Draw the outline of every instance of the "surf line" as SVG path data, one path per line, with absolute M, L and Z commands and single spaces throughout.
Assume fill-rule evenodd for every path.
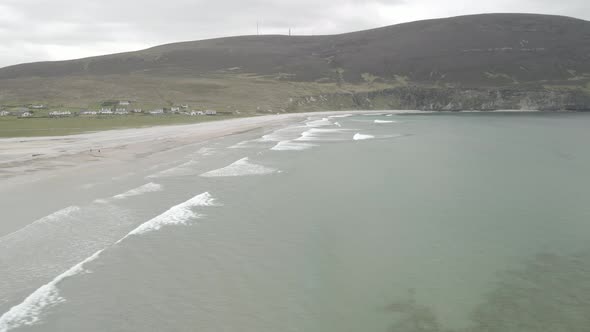
M 40 287 L 28 296 L 19 304 L 14 306 L 5 313 L 0 316 L 0 332 L 6 332 L 13 329 L 24 326 L 30 326 L 40 322 L 44 310 L 67 301 L 59 292 L 59 284 L 68 278 L 85 273 L 90 273 L 86 265 L 98 259 L 103 252 L 109 248 L 120 243 L 129 237 L 143 234 L 161 229 L 164 225 L 188 224 L 191 219 L 202 216 L 192 211 L 192 208 L 219 205 L 213 197 L 208 192 L 204 192 L 180 204 L 176 205 L 159 215 L 142 224 L 117 241 L 113 244 L 96 252 L 92 255 L 75 265 L 56 277 L 48 283 Z

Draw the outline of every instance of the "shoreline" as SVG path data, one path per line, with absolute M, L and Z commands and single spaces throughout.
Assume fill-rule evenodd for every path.
M 131 162 L 143 156 L 183 147 L 189 144 L 203 143 L 209 140 L 261 129 L 269 129 L 305 119 L 311 116 L 318 117 L 343 114 L 365 114 L 396 113 L 396 111 L 332 111 L 324 112 L 294 113 L 231 119 L 192 124 L 158 126 L 142 128 L 108 130 L 96 132 L 63 136 L 0 138 L 0 189 L 26 182 L 35 181 L 45 175 L 56 175 L 62 172 L 69 172 L 81 167 L 92 167 L 119 162 Z
M 25 174 L 28 179 L 42 172 L 53 172 L 91 165 L 95 166 L 106 162 L 129 162 L 140 156 L 166 151 L 190 144 L 206 142 L 208 140 L 260 129 L 270 128 L 283 125 L 310 117 L 318 117 L 347 114 L 386 114 L 409 115 L 454 114 L 544 113 L 536 110 L 456 111 L 379 110 L 344 110 L 339 111 L 311 112 L 263 115 L 190 124 L 176 124 L 137 128 L 115 129 L 62 136 L 22 137 L 0 138 L 0 185 L 4 186 L 10 182 L 19 183 L 18 178 Z

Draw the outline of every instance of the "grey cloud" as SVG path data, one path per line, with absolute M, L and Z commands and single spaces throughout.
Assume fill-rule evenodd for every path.
M 256 22 L 260 22 L 261 32 L 286 34 L 291 27 L 296 34 L 328 34 L 359 30 L 419 19 L 486 12 L 532 12 L 573 16 L 585 19 L 590 18 L 590 10 L 586 0 L 498 0 L 491 2 L 475 2 L 464 0 L 354 0 L 254 0 L 250 1 L 232 0 L 87 0 L 83 1 L 67 0 L 3 0 L 0 4 L 0 66 L 29 61 L 64 59 L 140 48 L 178 41 L 200 39 L 232 35 L 256 34 Z

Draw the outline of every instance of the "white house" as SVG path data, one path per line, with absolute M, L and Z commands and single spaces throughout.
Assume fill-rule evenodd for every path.
M 205 115 L 215 115 L 217 114 L 216 110 L 206 110 L 205 113 Z
M 174 113 L 179 112 L 180 112 L 180 107 L 171 107 L 170 111 Z
M 98 113 L 99 112 L 95 111 L 85 110 L 87 111 L 83 111 L 79 114 L 84 115 L 97 115 Z
M 45 105 L 41 104 L 37 105 L 31 105 L 31 108 L 36 109 L 44 109 L 45 107 Z
M 97 113 L 102 114 L 113 114 L 113 112 L 111 108 L 103 108 Z
M 7 116 L 11 115 L 11 112 L 5 111 L 0 111 L 0 116 Z
M 54 117 L 67 116 L 71 116 L 72 114 L 72 112 L 70 111 L 53 111 L 49 113 L 49 116 Z
M 155 115 L 159 115 L 164 114 L 164 110 L 162 109 L 156 109 L 148 112 L 150 113 L 148 114 Z
M 24 112 L 19 116 L 22 117 L 30 117 L 34 114 L 31 112 Z
M 144 111 L 141 109 L 133 109 L 133 111 L 131 112 L 136 113 L 141 113 Z
M 122 106 L 126 106 L 130 105 L 130 101 L 119 101 L 119 105 Z
M 126 115 L 130 113 L 125 109 L 116 109 L 114 113 L 114 114 L 119 115 Z

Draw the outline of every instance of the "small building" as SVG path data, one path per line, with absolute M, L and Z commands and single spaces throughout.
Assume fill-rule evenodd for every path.
M 160 115 L 164 114 L 164 110 L 162 109 L 156 109 L 148 112 L 150 113 L 148 114 L 155 115 Z
M 181 105 L 181 108 L 186 110 L 187 109 L 190 107 L 186 104 L 182 104 L 184 105 Z
M 124 108 L 116 108 L 114 114 L 119 115 L 126 115 L 130 113 Z
M 113 114 L 113 112 L 111 108 L 103 108 L 97 113 L 102 114 L 109 115 Z
M 2 110 L 1 112 L 0 110 L 0 116 L 10 116 L 11 114 L 11 112 Z
M 45 107 L 45 105 L 41 104 L 37 105 L 31 105 L 30 107 L 33 109 L 44 109 Z
M 98 113 L 98 111 L 95 111 L 88 110 L 80 112 L 80 115 L 97 115 Z
M 180 112 L 180 107 L 171 107 L 170 112 L 175 113 L 176 113 Z
M 215 115 L 217 114 L 216 110 L 206 110 L 205 113 L 205 115 Z
M 144 111 L 141 109 L 133 109 L 132 112 L 135 113 L 141 113 Z
M 191 116 L 204 115 L 205 115 L 205 112 L 204 111 L 192 110 L 190 114 Z
M 30 117 L 34 114 L 31 112 L 24 112 L 22 113 L 21 113 L 19 117 L 24 118 Z
M 49 113 L 49 116 L 54 117 L 64 117 L 71 116 L 72 114 L 72 112 L 70 111 L 53 111 Z
M 118 105 L 119 104 L 121 106 L 128 106 L 130 105 L 130 101 L 119 101 Z

